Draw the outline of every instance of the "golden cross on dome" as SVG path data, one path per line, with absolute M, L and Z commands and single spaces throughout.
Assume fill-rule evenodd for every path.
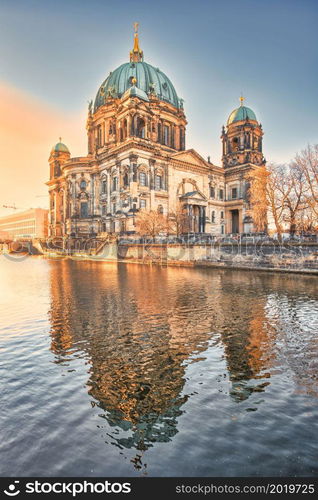
M 134 45 L 132 51 L 130 51 L 130 62 L 142 62 L 143 60 L 143 52 L 140 48 L 139 43 L 139 34 L 138 32 L 139 24 L 140 23 L 137 22 L 133 23 L 134 29 Z
M 242 94 L 241 92 L 240 101 L 242 107 L 243 105 L 243 103 L 245 99 Z

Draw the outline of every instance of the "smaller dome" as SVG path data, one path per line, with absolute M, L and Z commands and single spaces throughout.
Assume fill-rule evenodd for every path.
M 134 85 L 131 87 L 124 93 L 123 98 L 128 97 L 137 97 L 147 102 L 149 102 L 149 99 L 146 93 L 141 89 L 140 89 Z
M 249 120 L 257 121 L 257 119 L 255 113 L 249 108 L 245 106 L 240 106 L 231 113 L 226 124 L 229 125 L 234 122 Z
M 61 152 L 70 153 L 69 149 L 68 148 L 64 143 L 60 142 L 58 142 L 52 149 L 52 151 L 57 152 Z

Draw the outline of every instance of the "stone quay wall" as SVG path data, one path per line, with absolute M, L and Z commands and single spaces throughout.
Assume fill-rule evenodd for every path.
M 306 243 L 288 242 L 259 242 L 255 243 L 249 242 L 244 243 L 234 242 L 178 243 L 155 243 L 147 241 L 137 243 L 123 239 L 109 241 L 105 240 L 86 240 L 79 245 L 69 246 L 60 241 L 42 243 L 43 241 L 35 240 L 27 244 L 14 242 L 11 246 L 0 248 L 2 253 L 13 259 L 25 258 L 29 255 L 37 255 L 42 254 L 49 258 L 68 258 L 82 260 L 106 261 L 145 264 L 156 264 L 164 266 L 212 267 L 225 268 L 318 274 L 318 243 L 310 242 Z
M 179 244 L 127 243 L 119 241 L 117 247 L 117 257 L 119 261 L 167 265 L 179 265 L 234 268 L 239 269 L 250 269 L 318 273 L 318 243 L 301 244 L 295 243 L 248 243 L 244 244 L 234 243 Z M 103 256 L 107 259 L 107 245 Z

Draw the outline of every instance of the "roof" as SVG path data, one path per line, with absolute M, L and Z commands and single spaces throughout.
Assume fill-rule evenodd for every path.
M 60 142 L 58 142 L 52 149 L 53 151 L 58 152 L 63 152 L 70 153 L 69 149 L 68 148 L 64 143 Z
M 232 111 L 232 112 L 229 117 L 227 123 L 228 126 L 232 123 L 239 121 L 244 121 L 248 120 L 257 121 L 256 115 L 255 114 L 252 109 L 249 108 L 241 105 L 241 106 Z
M 128 62 L 123 64 L 110 73 L 100 87 L 95 98 L 94 111 L 104 104 L 107 97 L 121 98 L 125 92 L 133 86 L 135 86 L 147 95 L 153 94 L 161 100 L 168 102 L 177 108 L 182 108 L 182 100 L 179 98 L 173 85 L 169 78 L 158 68 L 154 67 L 148 63 L 142 61 L 138 62 Z

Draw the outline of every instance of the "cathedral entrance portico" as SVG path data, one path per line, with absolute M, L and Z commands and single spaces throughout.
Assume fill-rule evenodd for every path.
M 205 231 L 205 219 L 206 207 L 201 205 L 192 204 L 188 204 L 187 207 L 189 219 L 189 232 L 200 233 L 204 233 Z

